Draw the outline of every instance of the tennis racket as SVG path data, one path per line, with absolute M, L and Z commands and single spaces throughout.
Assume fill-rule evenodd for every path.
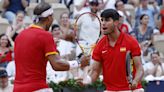
M 75 19 L 74 28 L 75 40 L 77 44 L 77 51 L 81 52 L 76 54 L 86 55 L 87 57 L 87 55 L 91 55 L 94 48 L 96 44 L 99 40 L 101 36 L 101 22 L 99 18 L 96 14 L 89 12 L 85 12 L 78 16 L 76 20 Z M 81 68 L 77 70 L 77 75 L 78 77 L 76 78 L 81 78 L 82 76 L 83 82 L 88 80 L 85 78 L 87 77 L 89 69 L 89 66 L 85 66 L 87 67 L 83 68 L 83 74 L 80 73 Z M 85 30 L 81 29 L 85 26 L 86 29 Z M 95 30 L 91 30 L 96 28 L 94 28 L 96 25 L 97 29 Z M 81 37 L 81 32 L 84 33 Z M 92 40 L 90 40 L 90 37 L 92 37 Z M 77 56 L 81 57 L 79 55 Z
M 126 63 L 126 77 L 130 87 L 131 92 L 132 92 L 132 88 L 131 87 L 133 79 L 132 69 L 133 71 L 132 67 L 133 68 L 132 66 L 133 62 L 132 58 L 131 53 L 132 52 L 128 51 L 126 53 L 126 61 L 125 59 Z
M 83 55 L 90 55 L 95 46 L 96 42 L 97 43 L 101 36 L 101 22 L 99 18 L 96 14 L 89 12 L 84 12 L 86 13 L 81 13 L 83 14 L 79 15 L 74 24 L 74 26 L 75 40 L 77 44 L 80 48 Z M 82 39 L 80 37 L 80 31 L 82 30 L 79 30 L 80 26 L 82 25 L 86 25 L 88 24 L 84 22 L 87 22 L 83 20 L 87 20 L 90 16 L 94 17 L 94 19 L 98 24 L 97 26 L 100 28 L 94 33 L 91 32 L 91 30 L 83 30 L 83 33 L 87 34 L 85 36 L 85 40 Z M 86 40 L 87 39 L 88 39 L 92 36 L 94 35 L 95 36 L 92 43 L 88 43 Z M 92 22 L 89 24 L 93 25 L 96 25 L 95 24 L 95 22 L 92 23 Z

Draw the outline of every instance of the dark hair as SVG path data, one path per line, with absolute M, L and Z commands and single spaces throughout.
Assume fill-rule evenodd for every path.
M 51 30 L 51 32 L 54 28 L 58 28 L 60 26 L 57 24 L 53 24 Z
M 147 14 L 143 14 L 140 16 L 140 20 L 142 20 L 144 16 L 149 16 Z
M 7 71 L 3 68 L 0 68 L 0 78 L 3 77 L 8 77 Z
M 7 38 L 8 43 L 6 47 L 10 47 L 11 45 L 9 39 Z M 7 36 L 6 34 L 1 34 L 0 37 L 0 39 L 4 36 L 8 37 Z
M 103 11 L 100 16 L 103 18 L 107 18 L 105 19 L 112 18 L 115 22 L 115 20 L 119 20 L 119 14 L 116 10 L 112 9 L 107 9 Z
M 115 8 L 119 7 L 116 5 L 120 2 L 124 2 L 120 0 L 117 0 L 115 3 Z
M 90 5 L 94 5 L 98 6 L 99 4 L 98 0 L 93 0 L 89 2 Z
M 45 2 L 42 2 L 38 4 L 34 9 L 34 15 L 40 16 L 38 15 L 40 15 L 45 11 L 51 8 L 51 5 Z M 46 18 L 40 17 L 39 16 L 39 21 L 41 21 L 45 19 Z
M 152 51 L 150 56 L 152 57 L 153 54 L 157 54 L 159 57 L 160 55 L 159 51 L 155 50 L 153 52 Z

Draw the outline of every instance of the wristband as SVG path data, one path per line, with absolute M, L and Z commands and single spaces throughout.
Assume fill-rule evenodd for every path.
M 79 65 L 78 61 L 74 60 L 72 61 L 68 61 L 70 69 L 70 70 L 73 69 L 80 67 L 79 66 Z
M 87 85 L 92 83 L 92 78 L 88 75 L 87 74 L 86 78 L 83 79 L 83 84 L 86 84 Z

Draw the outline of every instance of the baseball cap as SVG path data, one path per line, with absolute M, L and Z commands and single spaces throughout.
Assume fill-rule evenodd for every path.
M 1 69 L 0 72 L 0 77 L 7 77 L 8 75 L 6 70 L 5 69 Z

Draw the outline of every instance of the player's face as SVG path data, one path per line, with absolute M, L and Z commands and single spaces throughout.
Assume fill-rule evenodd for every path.
M 110 34 L 114 32 L 115 27 L 113 19 L 109 18 L 101 18 L 101 29 L 103 34 L 106 35 Z

